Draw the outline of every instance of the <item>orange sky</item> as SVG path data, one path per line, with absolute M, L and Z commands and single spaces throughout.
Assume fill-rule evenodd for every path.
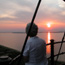
M 65 24 L 60 22 L 61 23 L 59 23 L 52 21 L 47 22 L 49 21 L 45 22 L 44 24 L 44 22 L 38 23 L 36 23 L 38 26 L 40 30 L 41 28 L 44 33 L 43 29 L 47 30 L 51 30 L 55 28 L 56 30 L 56 28 L 60 28 L 60 26 L 64 28 L 65 26 Z M 23 32 L 24 30 L 25 32 L 25 28 L 27 24 L 23 23 L 19 24 L 15 23 L 17 24 L 0 24 L 0 28 L 1 32 L 3 30 L 7 31 L 5 30 L 11 30 L 9 29 L 14 30 L 18 29 Z M 49 28 L 47 24 L 48 24 L 49 22 L 50 26 Z M 23 30 L 22 31 L 22 29 L 23 29 Z

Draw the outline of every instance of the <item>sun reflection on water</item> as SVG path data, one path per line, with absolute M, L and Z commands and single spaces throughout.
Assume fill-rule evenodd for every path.
M 50 43 L 51 36 L 50 32 L 48 32 L 47 39 L 47 43 Z M 50 53 L 50 46 L 51 45 L 47 46 L 47 53 Z
M 50 43 L 50 32 L 48 32 L 48 43 Z

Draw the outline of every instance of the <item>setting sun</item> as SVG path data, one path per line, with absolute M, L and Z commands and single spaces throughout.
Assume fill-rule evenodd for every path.
M 51 26 L 51 24 L 49 23 L 47 23 L 47 27 L 50 28 Z

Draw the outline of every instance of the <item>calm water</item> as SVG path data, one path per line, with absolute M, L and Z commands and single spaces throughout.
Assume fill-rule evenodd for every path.
M 3 45 L 20 51 L 22 50 L 22 47 L 24 43 L 26 36 L 26 34 L 24 33 L 0 33 L 0 45 Z M 47 44 L 48 43 L 50 42 L 50 39 L 54 39 L 56 41 L 61 41 L 64 33 L 53 33 L 47 32 L 49 33 L 38 33 L 38 37 L 39 37 L 45 40 Z M 55 48 L 54 51 L 55 49 L 54 53 L 57 54 L 60 46 L 60 44 L 57 44 L 53 47 Z M 47 57 L 50 56 L 50 46 L 47 46 Z M 59 58 L 59 60 L 64 61 L 65 59 L 65 55 L 61 55 Z M 63 46 L 61 52 L 64 52 L 65 50 L 65 44 L 63 44 Z

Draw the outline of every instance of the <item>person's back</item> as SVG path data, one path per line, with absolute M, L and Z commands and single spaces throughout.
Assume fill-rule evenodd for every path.
M 29 54 L 30 52 L 29 57 L 29 62 L 40 62 L 45 60 L 46 58 L 46 45 L 45 41 L 35 36 L 36 37 L 31 37 L 29 41 L 28 39 L 28 43 L 30 46 L 29 50 L 30 48 Z

